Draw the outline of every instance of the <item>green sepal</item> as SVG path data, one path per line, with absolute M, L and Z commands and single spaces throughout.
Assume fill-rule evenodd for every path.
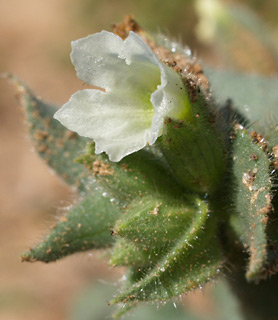
M 153 267 L 140 274 L 135 280 L 134 285 L 128 288 L 111 302 L 116 303 L 131 301 L 161 301 L 166 300 L 199 287 L 219 274 L 222 263 L 222 256 L 218 240 L 216 237 L 216 232 L 217 224 L 215 215 L 209 213 L 207 205 L 202 201 L 200 201 L 200 206 L 190 224 L 184 227 L 184 231 L 182 235 L 178 237 L 175 243 L 169 250 L 165 250 L 164 253 Z
M 53 114 L 57 111 L 58 107 L 44 102 L 34 95 L 26 85 L 13 75 L 9 74 L 5 76 L 14 83 L 21 96 L 21 103 L 26 113 L 30 136 L 37 152 L 56 173 L 67 183 L 76 187 L 82 191 L 86 191 L 86 183 L 87 171 L 83 166 L 75 162 L 74 159 L 80 155 L 84 150 L 88 139 L 80 137 L 80 136 L 68 130 L 53 118 Z
M 118 241 L 113 249 L 111 260 L 111 265 L 138 266 L 154 265 L 177 240 L 183 233 L 186 226 L 190 225 L 197 211 L 200 210 L 200 201 L 195 201 L 195 197 L 191 199 L 188 197 L 183 206 L 183 202 L 173 199 L 148 196 L 149 197 L 138 198 L 133 201 L 125 208 L 120 220 L 117 221 L 113 230 L 114 234 L 121 237 Z
M 34 261 L 51 262 L 76 252 L 89 250 L 90 249 L 99 249 L 111 247 L 113 245 L 114 241 L 111 230 L 113 227 L 121 212 L 115 205 L 111 203 L 109 197 L 103 197 L 100 191 L 94 191 L 94 193 L 90 194 L 85 198 L 76 206 L 72 207 L 68 212 L 66 216 L 62 216 L 59 221 L 44 240 L 35 247 L 22 255 L 22 261 Z
M 184 187 L 198 193 L 214 193 L 220 184 L 226 167 L 227 158 L 224 143 L 224 138 L 217 123 L 217 116 L 211 102 L 206 99 L 202 93 L 194 92 L 191 98 L 192 121 L 175 120 L 170 118 L 164 120 L 163 134 L 159 141 L 160 148 L 170 167 L 174 174 Z
M 167 249 L 175 243 L 179 237 L 183 236 L 184 229 L 190 225 L 195 216 L 198 211 L 202 210 L 202 204 L 199 200 L 195 201 L 195 197 L 189 198 L 183 201 L 179 201 L 169 198 L 154 197 L 150 195 L 151 196 L 135 199 L 125 210 L 125 212 L 115 226 L 115 232 L 120 236 L 133 242 L 136 246 L 140 247 L 147 252 L 150 256 L 159 256 L 164 253 Z
M 95 148 L 93 143 L 88 145 L 86 154 L 78 158 L 77 161 L 87 167 L 92 178 L 107 191 L 116 199 L 120 201 L 124 205 L 136 198 L 151 194 L 171 195 L 176 197 L 184 192 L 180 185 L 168 171 L 163 162 L 157 155 L 147 150 L 141 150 L 126 157 L 121 162 L 110 162 L 105 154 L 95 154 Z
M 113 251 L 111 256 L 110 263 L 113 266 L 140 266 L 144 265 L 149 264 L 149 253 L 145 250 L 142 248 L 137 246 L 132 242 L 126 239 L 120 238 L 115 244 L 113 248 Z
M 272 208 L 271 199 L 271 190 L 272 186 L 270 176 L 270 161 L 265 151 L 266 145 L 264 140 L 261 140 L 261 136 L 256 134 L 255 131 L 248 131 L 237 124 L 233 145 L 233 172 L 235 189 L 234 204 L 237 215 L 232 217 L 232 226 L 234 230 L 238 235 L 243 245 L 248 251 L 250 257 L 246 273 L 246 279 L 249 281 L 259 281 L 265 274 L 268 256 L 268 239 L 266 231 L 268 216 Z

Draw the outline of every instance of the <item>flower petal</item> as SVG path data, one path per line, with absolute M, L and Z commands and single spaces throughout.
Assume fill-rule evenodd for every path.
M 107 91 L 111 91 L 114 89 L 123 89 L 143 87 L 147 87 L 155 81 L 159 81 L 160 73 L 158 65 L 159 61 L 141 38 L 131 31 L 127 40 L 123 40 L 118 36 L 107 31 L 103 31 L 72 42 L 72 49 L 71 58 L 79 78 L 89 84 L 104 88 Z M 139 72 L 142 68 L 144 68 L 145 72 Z M 119 77 L 119 74 L 126 75 L 123 77 Z M 133 72 L 130 71 L 132 66 Z
M 107 152 L 111 161 L 119 161 L 129 154 L 141 149 L 148 143 L 151 132 L 151 125 L 154 111 L 149 100 L 149 109 L 143 101 L 140 95 L 125 96 L 118 92 L 109 93 L 91 89 L 76 92 L 67 103 L 59 110 L 55 113 L 54 118 L 58 120 L 69 129 L 76 132 L 80 135 L 94 139 L 96 146 L 96 153 Z
M 152 93 L 151 97 L 151 101 L 155 111 L 152 126 L 153 137 L 161 135 L 162 126 L 165 116 L 170 117 L 176 119 L 184 119 L 191 111 L 189 99 L 184 85 L 180 76 L 172 69 L 165 65 L 161 63 L 160 67 L 161 73 L 161 83 L 158 87 L 157 90 Z M 151 139 L 151 145 L 153 143 Z

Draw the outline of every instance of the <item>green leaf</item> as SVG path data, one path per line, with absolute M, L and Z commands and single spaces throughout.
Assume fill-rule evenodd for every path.
M 6 75 L 15 85 L 21 96 L 21 103 L 26 113 L 29 128 L 29 132 L 37 152 L 58 175 L 69 184 L 77 187 L 82 191 L 86 191 L 86 185 L 87 171 L 81 164 L 74 162 L 75 158 L 81 154 L 84 150 L 88 139 L 81 137 L 62 126 L 57 120 L 53 119 L 53 115 L 57 109 L 55 106 L 44 102 L 34 95 L 27 86 L 13 75 Z
M 234 229 L 238 234 L 245 248 L 247 248 L 250 256 L 246 275 L 247 281 L 258 281 L 262 276 L 265 271 L 267 260 L 267 242 L 266 227 L 268 219 L 268 214 L 271 210 L 271 188 L 272 188 L 270 176 L 270 162 L 264 150 L 266 146 L 260 135 L 257 135 L 254 130 L 250 133 L 238 125 L 235 132 L 235 137 L 233 145 L 234 149 L 234 153 L 233 157 L 234 163 L 233 170 L 235 190 L 235 195 L 234 204 L 238 217 L 233 220 Z
M 232 106 L 239 112 L 251 123 L 252 123 L 254 128 L 260 132 L 269 143 L 270 145 L 274 146 L 278 144 L 278 131 L 277 133 L 278 123 L 277 111 L 278 103 L 278 78 L 273 76 L 273 78 L 256 75 L 242 74 L 230 71 L 223 71 L 207 68 L 205 68 L 205 73 L 208 78 L 211 85 L 213 95 L 219 105 L 222 106 L 226 103 L 227 99 L 232 99 Z
M 54 227 L 48 236 L 38 245 L 22 256 L 22 261 L 37 261 L 50 262 L 64 257 L 68 255 L 79 251 L 83 251 L 91 249 L 98 249 L 110 247 L 114 243 L 114 239 L 111 234 L 110 230 L 112 229 L 115 222 L 119 218 L 120 211 L 115 205 L 111 203 L 109 197 L 103 197 L 100 191 L 96 191 L 92 194 L 90 194 L 85 198 L 76 206 L 70 209 L 67 215 L 61 217 L 59 221 Z
M 158 252 L 158 260 L 150 271 L 148 268 L 143 270 L 139 267 L 140 271 L 139 275 L 135 277 L 135 284 L 127 289 L 111 302 L 114 303 L 133 301 L 160 301 L 167 300 L 173 297 L 197 288 L 218 275 L 222 264 L 222 258 L 216 233 L 217 224 L 215 215 L 209 213 L 208 206 L 201 200 L 196 200 L 196 210 L 194 216 L 189 223 L 185 224 L 183 233 L 178 232 L 176 240 L 172 246 L 165 250 Z M 153 251 L 154 256 L 156 252 L 154 246 Z M 132 268 L 136 276 L 136 269 Z M 180 212 L 176 212 L 179 218 Z M 153 233 L 153 239 L 157 235 Z M 164 227 L 160 224 L 159 228 Z

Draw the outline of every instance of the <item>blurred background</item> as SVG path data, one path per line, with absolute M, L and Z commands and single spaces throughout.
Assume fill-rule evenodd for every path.
M 258 73 L 271 76 L 277 74 L 278 66 L 277 52 L 278 42 L 278 1 L 272 0 L 211 1 L 207 0 L 200 1 L 178 0 L 165 1 L 157 0 L 47 0 L 0 0 L 0 72 L 12 72 L 22 79 L 43 99 L 60 105 L 67 101 L 71 94 L 82 87 L 82 83 L 77 79 L 69 58 L 70 49 L 70 41 L 104 29 L 109 31 L 113 23 L 121 22 L 124 16 L 131 13 L 143 28 L 151 32 L 160 32 L 189 46 L 194 54 L 206 65 L 221 68 L 231 68 L 246 72 Z M 90 283 L 105 281 L 111 284 L 122 275 L 122 270 L 112 270 L 107 267 L 103 255 L 89 252 L 72 256 L 58 262 L 47 265 L 39 263 L 32 264 L 20 262 L 19 255 L 42 238 L 56 218 L 75 198 L 75 193 L 59 180 L 36 155 L 27 135 L 27 129 L 14 88 L 0 78 L 0 271 L 0 320 L 38 319 L 65 319 L 86 320 L 95 318 L 74 316 L 73 305 L 78 304 L 79 295 L 84 293 Z M 184 306 L 204 317 L 215 312 L 214 305 L 209 294 L 196 292 L 184 298 Z M 210 292 L 209 288 L 204 292 Z

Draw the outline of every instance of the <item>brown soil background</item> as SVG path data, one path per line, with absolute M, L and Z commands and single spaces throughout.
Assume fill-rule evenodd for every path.
M 34 319 L 38 320 L 55 319 L 67 319 L 68 310 L 73 300 L 86 284 L 94 280 L 103 279 L 110 281 L 116 280 L 120 272 L 109 269 L 104 261 L 94 253 L 78 254 L 48 265 L 40 263 L 21 263 L 19 255 L 42 238 L 64 206 L 72 202 L 75 197 L 75 193 L 56 177 L 36 154 L 29 140 L 23 114 L 20 109 L 14 88 L 5 81 L 0 79 L 0 262 L 0 319 L 8 320 Z M 90 1 L 95 4 L 88 6 L 90 13 L 85 16 L 87 1 L 68 0 L 21 0 L 0 0 L 0 72 L 9 71 L 21 78 L 43 99 L 61 104 L 68 100 L 71 94 L 82 87 L 82 83 L 77 79 L 69 58 L 71 40 L 99 31 L 103 28 L 109 30 L 111 24 L 120 20 L 126 14 L 134 11 L 134 2 L 128 7 L 126 1 L 122 1 L 120 7 L 118 5 L 110 6 L 109 2 L 99 10 L 98 1 Z M 192 306 L 202 304 L 204 311 L 212 308 L 203 294 L 195 293 L 188 298 Z M 150 17 L 145 17 L 140 10 L 139 14 L 143 23 L 151 21 Z M 188 39 L 188 43 L 194 45 L 194 41 L 184 32 L 183 37 Z M 153 28 L 154 21 L 148 25 Z M 192 23 L 196 20 L 192 16 Z

